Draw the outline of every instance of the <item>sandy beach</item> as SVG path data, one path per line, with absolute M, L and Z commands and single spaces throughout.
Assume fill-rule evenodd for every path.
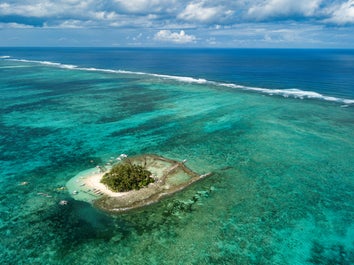
M 129 192 L 116 192 L 112 191 L 105 186 L 105 185 L 100 182 L 105 172 L 103 173 L 96 172 L 91 175 L 89 175 L 85 178 L 82 179 L 82 183 L 86 185 L 83 185 L 87 188 L 91 189 L 93 191 L 97 191 L 94 193 L 98 193 L 100 192 L 111 197 L 119 197 L 123 196 Z

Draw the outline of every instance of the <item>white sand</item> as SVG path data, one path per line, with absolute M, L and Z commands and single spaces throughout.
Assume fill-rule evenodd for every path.
M 128 193 L 126 192 L 114 192 L 110 190 L 103 184 L 100 181 L 105 173 L 93 173 L 93 174 L 86 177 L 81 181 L 85 184 L 86 189 L 87 188 L 89 188 L 93 190 L 97 190 L 108 196 L 113 197 L 119 197 L 124 195 Z

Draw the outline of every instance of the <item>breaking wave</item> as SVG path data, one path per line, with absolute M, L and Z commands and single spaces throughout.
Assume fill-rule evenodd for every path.
M 78 69 L 78 66 L 74 65 L 64 64 L 55 62 L 45 61 L 28 60 L 24 59 L 7 59 L 10 61 L 22 62 L 27 63 L 35 63 L 43 65 L 51 66 L 60 68 L 69 69 Z
M 259 87 L 255 87 L 240 85 L 232 83 L 223 83 L 204 79 L 185 76 L 177 76 L 143 72 L 136 71 L 118 70 L 98 68 L 80 67 L 76 65 L 57 63 L 58 62 L 42 61 L 31 60 L 21 59 L 10 59 L 10 56 L 1 56 L 0 58 L 9 60 L 28 63 L 35 63 L 55 67 L 67 69 L 73 69 L 85 71 L 90 71 L 121 74 L 140 75 L 149 76 L 178 81 L 180 82 L 200 84 L 208 84 L 218 86 L 257 92 L 264 94 L 295 98 L 302 99 L 317 99 L 331 102 L 335 102 L 347 105 L 354 105 L 354 99 L 350 99 L 335 97 L 333 96 L 323 95 L 317 92 L 297 89 L 272 89 Z

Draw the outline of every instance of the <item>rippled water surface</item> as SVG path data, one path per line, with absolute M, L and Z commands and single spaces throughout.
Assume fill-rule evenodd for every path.
M 0 189 L 0 261 L 4 264 L 354 264 L 354 109 L 349 84 L 343 76 L 345 93 L 314 90 L 317 97 L 251 90 L 247 87 L 280 89 L 268 86 L 271 82 L 284 82 L 271 75 L 263 87 L 255 83 L 238 82 L 199 74 L 176 73 L 177 78 L 168 71 L 154 71 L 104 66 L 93 61 L 92 65 L 50 58 L 47 54 L 27 54 L 22 50 L 22 56 L 0 58 Z M 97 210 L 89 204 L 74 200 L 63 187 L 69 179 L 82 171 L 107 162 L 121 153 L 131 155 L 152 153 L 178 160 L 188 159 L 187 166 L 201 174 L 212 171 L 213 175 L 154 205 L 129 213 L 112 216 Z M 87 56 L 98 58 L 97 51 L 85 51 Z M 68 205 L 59 205 L 60 200 L 68 200 Z M 297 86 L 302 92 L 312 90 Z M 332 97 L 337 100 L 328 100 L 323 97 Z

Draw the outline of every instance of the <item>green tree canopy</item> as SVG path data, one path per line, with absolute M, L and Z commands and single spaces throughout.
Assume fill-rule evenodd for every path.
M 151 176 L 152 174 L 142 166 L 133 164 L 129 162 L 122 162 L 112 167 L 112 169 L 101 178 L 101 183 L 105 184 L 108 188 L 115 192 L 123 192 L 133 190 L 138 190 L 146 186 L 150 183 L 154 183 L 154 179 Z

